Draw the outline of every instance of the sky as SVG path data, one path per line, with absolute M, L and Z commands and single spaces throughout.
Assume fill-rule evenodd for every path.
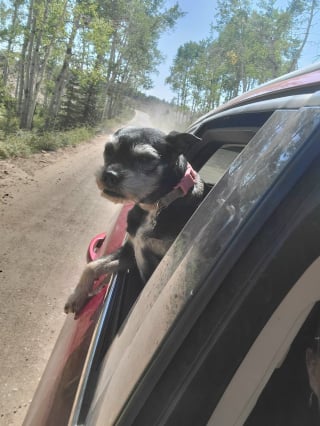
M 179 47 L 185 43 L 191 41 L 199 41 L 209 36 L 210 32 L 210 25 L 214 22 L 215 10 L 217 0 L 178 0 L 179 6 L 187 14 L 178 20 L 174 30 L 166 33 L 161 37 L 158 46 L 160 50 L 165 57 L 165 61 L 158 67 L 159 74 L 153 76 L 154 88 L 147 91 L 147 95 L 155 96 L 160 99 L 171 101 L 175 95 L 171 91 L 169 85 L 165 85 L 165 79 L 169 76 L 171 67 L 175 56 Z M 320 39 L 319 20 L 313 27 L 310 38 L 310 41 L 303 52 L 303 56 L 299 64 L 299 68 L 303 67 L 315 62 L 316 56 L 320 54 L 320 49 L 315 47 L 315 41 Z M 288 4 L 288 0 L 278 0 L 278 5 L 283 8 Z M 168 0 L 166 3 L 167 7 L 173 6 L 177 0 Z
M 179 0 L 180 9 L 187 14 L 178 20 L 174 30 L 166 33 L 161 37 L 158 47 L 166 59 L 158 68 L 159 74 L 154 76 L 154 88 L 148 91 L 147 94 L 170 101 L 174 96 L 169 87 L 169 85 L 165 85 L 164 81 L 169 75 L 171 65 L 179 47 L 185 43 L 191 41 L 199 41 L 207 37 L 210 32 L 210 25 L 214 20 L 216 0 Z M 173 6 L 178 0 L 169 0 L 166 3 L 168 7 Z

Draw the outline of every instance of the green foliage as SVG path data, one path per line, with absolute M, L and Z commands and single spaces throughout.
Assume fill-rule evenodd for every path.
M 191 115 L 196 115 L 219 105 L 221 101 L 226 101 L 262 83 L 295 69 L 308 36 L 312 21 L 318 6 L 318 0 L 291 0 L 286 8 L 281 9 L 277 7 L 275 0 L 262 0 L 255 2 L 251 0 L 219 0 L 217 4 L 216 22 L 212 27 L 212 33 L 211 37 L 198 43 L 190 42 L 180 47 L 174 60 L 170 75 L 166 80 L 177 96 L 175 103 L 183 110 L 189 110 Z
M 209 44 L 204 41 L 199 43 L 193 42 L 189 42 L 180 47 L 171 70 L 171 74 L 166 81 L 177 94 L 176 104 L 182 109 L 185 108 L 188 104 L 192 105 L 192 110 L 197 109 L 202 98 L 201 94 L 203 81 L 206 77 L 203 73 L 206 68 L 205 59 L 206 61 L 206 50 Z
M 0 141 L 0 158 L 4 159 L 12 157 L 27 157 L 34 153 L 41 151 L 55 151 L 60 148 L 68 146 L 74 146 L 82 142 L 90 139 L 95 133 L 93 129 L 84 127 L 80 128 L 74 129 L 68 131 L 58 132 L 45 132 L 40 134 L 35 132 L 20 131 L 16 134 L 7 136 L 4 141 Z
M 11 79 L 10 90 L 15 102 L 15 108 L 10 111 L 10 124 L 16 123 L 18 119 L 20 128 L 28 130 L 35 128 L 43 130 L 67 129 L 83 125 L 94 126 L 107 117 L 111 118 L 120 113 L 125 104 L 126 95 L 140 88 L 151 88 L 151 75 L 163 58 L 156 46 L 161 34 L 168 29 L 173 28 L 177 20 L 182 14 L 177 3 L 167 9 L 165 0 L 8 0 L 0 3 L 0 72 L 3 71 L 5 87 Z M 1 112 L 1 125 L 3 121 L 4 112 Z
M 130 95 L 152 87 L 152 75 L 164 57 L 158 48 L 158 40 L 163 33 L 174 28 L 177 21 L 183 14 L 177 2 L 168 7 L 165 0 L 0 0 L 0 139 L 12 140 L 6 136 L 17 133 L 17 128 L 49 132 L 47 138 L 39 139 L 33 144 L 23 144 L 31 149 L 51 149 L 55 144 L 51 131 L 68 130 L 83 126 L 93 127 L 122 113 L 126 108 Z M 275 0 L 218 0 L 215 20 L 210 38 L 199 42 L 189 42 L 179 48 L 167 81 L 176 95 L 175 103 L 180 111 L 179 122 L 206 111 L 262 82 L 294 69 L 305 45 L 314 16 L 319 9 L 318 0 L 287 0 L 289 6 L 280 8 Z M 11 140 L 13 147 L 21 143 Z M 28 138 L 24 133 L 23 140 Z
M 15 99 L 11 95 L 7 86 L 5 86 L 3 80 L 0 80 L 0 140 L 5 137 L 5 135 L 14 131 L 18 130 L 18 121 L 14 113 L 15 109 Z
M 134 109 L 127 103 L 123 108 L 120 114 L 113 118 L 104 120 L 100 125 L 100 129 L 102 132 L 111 133 L 115 132 L 118 128 L 123 127 L 124 123 L 126 123 L 131 119 L 134 117 L 135 113 Z
M 110 54 L 108 59 L 107 80 L 107 97 L 104 110 L 104 117 L 110 118 L 117 114 L 125 95 L 130 91 L 134 91 L 151 88 L 151 74 L 155 71 L 157 66 L 163 58 L 157 47 L 158 39 L 162 33 L 172 28 L 177 20 L 182 14 L 177 3 L 169 9 L 165 9 L 165 1 L 159 0 L 133 0 L 129 1 L 121 0 L 114 2 L 109 0 L 103 3 L 108 10 L 114 31 L 112 32 Z
M 68 146 L 74 146 L 84 141 L 88 140 L 92 137 L 94 133 L 93 129 L 83 127 L 79 128 L 61 132 L 46 132 L 40 135 L 35 135 L 31 140 L 30 146 L 33 152 L 44 151 L 54 151 L 60 148 Z
M 4 141 L 0 141 L 0 159 L 4 159 L 17 156 L 21 157 L 25 157 L 29 156 L 33 153 L 32 144 L 32 138 L 29 136 L 21 135 L 17 136 L 9 135 Z

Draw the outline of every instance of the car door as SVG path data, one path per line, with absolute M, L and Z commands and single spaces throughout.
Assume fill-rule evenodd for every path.
M 234 162 L 203 203 L 169 251 L 142 293 L 103 361 L 95 394 L 85 424 L 173 424 L 206 424 L 254 342 L 290 289 L 312 262 L 319 256 L 317 212 L 307 202 L 319 196 L 319 166 L 319 109 L 314 106 L 297 110 L 275 111 L 256 134 L 248 146 Z M 313 224 L 307 234 L 311 238 L 307 250 L 296 250 L 308 223 Z M 291 268 L 283 268 L 284 264 L 290 264 Z

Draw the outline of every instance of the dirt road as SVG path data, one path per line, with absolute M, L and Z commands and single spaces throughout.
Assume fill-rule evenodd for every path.
M 0 162 L 0 284 L 1 288 L 0 307 L 0 334 L 1 338 L 0 353 L 0 426 L 21 425 L 32 397 L 64 320 L 63 306 L 66 298 L 75 285 L 85 263 L 85 256 L 88 243 L 93 236 L 107 229 L 112 217 L 116 214 L 119 208 L 100 197 L 95 184 L 94 173 L 102 161 L 103 146 L 107 136 L 100 136 L 85 144 L 56 153 L 42 153 L 31 158 Z M 138 125 L 151 125 L 149 117 L 141 112 L 137 112 L 135 119 L 129 124 Z

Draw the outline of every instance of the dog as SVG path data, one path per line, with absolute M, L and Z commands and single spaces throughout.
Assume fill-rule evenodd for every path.
M 95 261 L 88 263 L 75 290 L 69 297 L 64 309 L 66 313 L 78 313 L 92 295 L 97 293 L 93 290 L 93 282 L 103 274 L 109 274 L 129 269 L 136 266 L 144 283 L 146 283 L 156 267 L 188 220 L 209 191 L 208 185 L 203 182 L 198 173 L 194 171 L 183 154 L 195 143 L 199 143 L 200 139 L 191 134 L 172 132 L 167 135 L 159 130 L 151 128 L 144 128 L 126 127 L 115 132 L 111 140 L 106 143 L 104 151 L 104 165 L 97 173 L 96 177 L 97 183 L 102 195 L 115 203 L 123 203 L 134 202 L 134 207 L 128 212 L 127 223 L 127 230 L 128 238 L 122 247 L 116 251 Z

